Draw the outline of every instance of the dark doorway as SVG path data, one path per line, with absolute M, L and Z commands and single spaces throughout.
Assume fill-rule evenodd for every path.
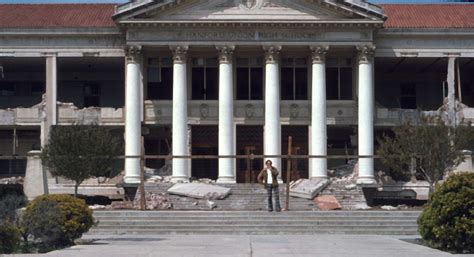
M 212 125 L 206 125 L 192 126 L 192 155 L 218 155 L 218 126 Z M 213 180 L 217 180 L 218 176 L 218 159 L 192 159 L 192 177 L 199 179 L 200 178 L 208 178 Z
M 308 155 L 308 126 L 304 125 L 292 126 L 294 125 L 286 125 L 282 127 L 282 139 L 281 143 L 282 149 L 282 154 L 284 155 L 288 154 L 288 137 L 291 136 L 292 138 L 292 155 Z M 301 178 L 308 178 L 308 159 L 296 159 L 292 160 L 291 172 L 291 181 L 297 180 Z M 281 172 L 283 181 L 286 182 L 287 174 L 287 159 L 282 159 L 282 170 Z
M 246 155 L 250 154 L 259 155 L 263 154 L 263 126 L 258 125 L 254 126 L 243 125 L 241 126 L 237 126 L 237 155 Z M 253 159 L 241 159 L 237 160 L 237 171 L 236 175 L 237 183 L 257 183 L 257 177 L 258 173 L 263 167 L 263 159 L 259 158 Z

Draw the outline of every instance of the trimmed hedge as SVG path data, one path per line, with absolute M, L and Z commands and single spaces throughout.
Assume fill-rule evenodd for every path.
M 443 183 L 437 186 L 434 192 L 430 197 L 428 202 L 418 220 L 419 231 L 424 240 L 431 246 L 439 249 L 461 253 L 466 252 L 474 252 L 474 173 L 460 173 L 451 176 Z
M 21 240 L 20 232 L 18 228 L 14 226 L 9 224 L 4 224 L 6 225 L 0 225 L 0 254 L 8 254 L 12 253 L 19 247 Z
M 84 201 L 68 195 L 44 195 L 36 198 L 29 203 L 22 217 L 22 224 L 26 232 L 41 240 L 44 244 L 57 246 L 73 244 L 74 239 L 79 238 L 91 228 L 93 224 L 92 210 L 86 205 Z

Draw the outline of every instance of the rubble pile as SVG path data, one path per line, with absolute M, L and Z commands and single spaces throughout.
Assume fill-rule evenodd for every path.
M 356 181 L 358 176 L 358 161 L 354 159 L 350 159 L 347 164 L 335 167 L 335 168 L 329 170 L 328 173 L 329 176 L 331 181 L 339 181 L 343 182 L 352 183 Z
M 173 205 L 169 200 L 165 193 L 157 193 L 147 192 L 145 195 L 145 208 L 148 210 L 165 210 L 172 209 Z M 138 209 L 140 209 L 140 205 L 141 195 L 140 193 L 137 193 L 135 198 L 133 202 L 133 208 Z
M 24 182 L 24 178 L 20 176 L 21 177 L 13 177 L 0 179 L 0 184 L 8 185 L 15 184 L 23 184 Z

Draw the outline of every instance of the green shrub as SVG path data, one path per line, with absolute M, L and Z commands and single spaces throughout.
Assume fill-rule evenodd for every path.
M 26 232 L 41 240 L 44 244 L 57 246 L 68 245 L 72 244 L 74 239 L 80 238 L 82 234 L 88 231 L 93 224 L 92 209 L 91 211 L 84 201 L 68 195 L 47 195 L 43 196 L 39 196 L 29 203 L 22 217 L 22 225 Z
M 474 252 L 474 173 L 461 173 L 450 176 L 445 182 L 438 186 L 430 198 L 421 215 L 418 220 L 419 231 L 424 240 L 433 247 L 445 250 L 457 252 Z
M 21 241 L 20 234 L 18 228 L 12 225 L 8 224 L 4 225 L 0 225 L 0 254 L 9 254 L 14 252 L 18 247 Z
M 27 202 L 27 198 L 23 195 L 9 194 L 0 198 L 0 223 L 5 222 L 10 223 L 14 223 L 16 219 L 16 210 L 25 206 Z

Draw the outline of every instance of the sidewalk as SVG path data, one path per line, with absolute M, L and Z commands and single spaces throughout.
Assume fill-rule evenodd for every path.
M 154 236 L 121 235 L 117 236 L 89 236 L 84 239 L 102 238 L 90 245 L 79 245 L 71 248 L 42 255 L 8 255 L 12 256 L 47 256 L 66 257 L 75 256 L 88 257 L 92 256 L 107 257 L 149 257 L 153 256 L 174 257 L 245 257 L 281 257 L 285 256 L 304 257 L 348 257 L 365 257 L 369 256 L 380 257 L 432 257 L 455 256 L 448 253 L 403 241 L 396 237 L 390 236 L 342 235 L 311 235 L 307 236 L 283 235 L 259 236 L 228 236 L 224 235 L 206 236 L 199 235 L 181 236 Z M 473 257 L 474 255 L 459 255 L 463 257 Z

